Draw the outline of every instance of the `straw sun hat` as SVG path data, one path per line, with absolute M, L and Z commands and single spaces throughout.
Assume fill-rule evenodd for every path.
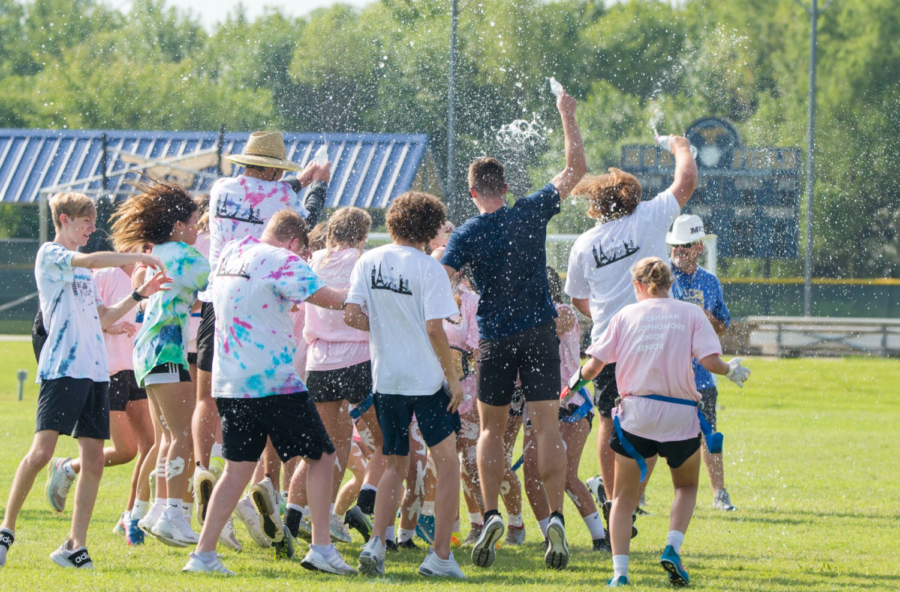
M 298 163 L 288 160 L 283 135 L 279 132 L 265 132 L 259 131 L 251 134 L 240 155 L 229 155 L 224 157 L 230 161 L 242 165 L 249 165 L 261 167 L 275 168 L 293 171 L 299 171 L 303 169 Z

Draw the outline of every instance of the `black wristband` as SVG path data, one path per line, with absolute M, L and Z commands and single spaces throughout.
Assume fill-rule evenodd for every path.
M 137 290 L 136 290 L 132 292 L 132 298 L 137 302 L 141 302 L 141 301 L 146 299 L 147 298 L 139 294 Z

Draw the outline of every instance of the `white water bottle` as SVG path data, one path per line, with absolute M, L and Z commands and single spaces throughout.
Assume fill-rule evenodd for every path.
M 549 80 L 551 92 L 558 98 L 561 96 L 564 91 L 562 86 L 554 77 L 550 77 Z
M 317 164 L 321 166 L 325 166 L 328 162 L 328 156 L 327 145 L 322 145 L 317 151 L 314 156 L 314 160 Z
M 671 149 L 669 143 L 670 135 L 657 135 L 655 139 L 657 144 L 664 149 L 671 152 Z M 696 159 L 697 155 L 697 151 L 695 147 L 691 144 L 689 144 L 689 147 L 692 157 Z

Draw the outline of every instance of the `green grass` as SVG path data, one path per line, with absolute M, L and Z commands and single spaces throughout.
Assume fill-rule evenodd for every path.
M 900 467 L 896 427 L 900 425 L 899 362 L 879 360 L 749 360 L 754 377 L 742 391 L 723 384 L 719 422 L 725 438 L 726 481 L 738 511 L 727 515 L 710 509 L 712 495 L 703 476 L 700 500 L 682 552 L 695 588 L 715 590 L 839 590 L 900 588 L 897 564 L 900 515 Z M 22 513 L 8 565 L 0 573 L 0 590 L 158 590 L 334 590 L 395 589 L 405 583 L 426 590 L 496 588 L 594 590 L 605 585 L 612 572 L 610 557 L 588 553 L 590 540 L 570 501 L 567 510 L 572 558 L 567 572 L 549 572 L 543 566 L 536 523 L 526 514 L 528 540 L 523 548 L 500 550 L 496 564 L 487 572 L 472 566 L 465 550 L 456 554 L 469 578 L 466 582 L 432 582 L 414 575 L 424 553 L 389 555 L 386 579 L 333 579 L 306 572 L 295 562 L 275 564 L 268 552 L 248 544 L 239 556 L 224 550 L 226 564 L 240 575 L 226 584 L 220 579 L 180 574 L 187 553 L 150 541 L 142 547 L 130 548 L 110 531 L 126 499 L 130 466 L 106 470 L 90 534 L 89 547 L 97 568 L 93 573 L 74 573 L 57 568 L 47 557 L 65 538 L 71 515 L 53 516 L 44 499 L 41 476 Z M 14 370 L 27 367 L 33 381 L 35 363 L 28 343 L 0 342 L 0 416 L 4 419 L 0 457 L 0 503 L 5 502 L 15 468 L 31 443 L 38 388 L 29 382 L 23 403 L 16 400 Z M 648 488 L 650 516 L 639 518 L 640 535 L 632 543 L 631 576 L 638 588 L 669 588 L 666 577 L 657 562 L 667 529 L 667 512 L 673 495 L 665 470 L 658 470 Z M 592 437 L 586 450 L 581 472 L 583 479 L 598 472 Z M 58 453 L 73 456 L 76 442 L 63 438 Z M 358 544 L 339 546 L 349 562 L 355 562 Z M 237 532 L 245 544 L 250 540 L 240 525 Z

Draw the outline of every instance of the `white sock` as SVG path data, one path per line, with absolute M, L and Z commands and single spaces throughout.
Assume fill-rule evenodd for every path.
M 333 502 L 330 506 L 330 514 L 332 514 L 334 513 L 334 509 L 335 505 Z
M 398 543 L 404 543 L 414 537 L 416 533 L 416 529 L 409 529 L 399 528 L 399 538 Z
M 509 514 L 508 519 L 509 526 L 515 527 L 519 528 L 523 526 L 523 521 L 521 513 L 519 514 Z
M 149 511 L 151 504 L 149 501 L 144 501 L 136 499 L 132 510 L 130 514 L 130 520 L 139 520 L 143 518 Z
M 157 497 L 155 499 L 154 505 L 160 507 L 164 510 L 167 504 L 167 500 L 165 498 Z
M 217 442 L 212 445 L 211 452 L 211 458 L 214 457 L 221 457 L 222 455 L 222 444 L 218 442 Z
M 182 503 L 184 502 L 180 499 L 176 498 L 168 498 L 166 502 L 166 516 L 170 518 L 175 518 L 179 516 L 183 516 Z
M 427 516 L 434 516 L 434 501 L 425 501 L 422 506 L 422 515 Z
M 685 534 L 681 532 L 673 530 L 669 530 L 666 540 L 666 544 L 667 546 L 671 545 L 674 549 L 676 553 L 680 555 L 681 548 L 685 538 Z
M 550 518 L 549 517 L 538 521 L 538 524 L 541 530 L 543 537 L 546 538 L 547 529 L 549 522 Z
M 605 534 L 602 520 L 598 511 L 582 518 L 591 535 L 592 540 L 602 539 L 605 538 Z
M 479 513 L 469 513 L 469 519 L 471 524 L 475 524 L 483 527 L 483 516 Z
M 127 525 L 127 524 L 131 519 L 131 513 L 130 511 L 126 509 L 123 513 L 122 515 L 122 519 L 123 525 Z
M 612 557 L 613 563 L 614 571 L 613 580 L 621 576 L 628 576 L 629 555 L 616 555 Z
M 189 522 L 191 521 L 193 512 L 193 503 L 188 503 L 182 502 L 182 510 Z
M 334 544 L 333 543 L 328 545 L 318 545 L 310 544 L 309 547 L 310 549 L 319 553 L 326 559 L 332 556 L 336 551 Z
M 72 466 L 73 461 L 69 459 L 62 467 L 67 477 L 71 479 L 75 478 L 77 474 Z
M 454 521 L 452 533 L 456 533 L 460 532 L 461 527 L 460 520 L 458 519 Z
M 395 539 L 395 529 L 394 525 L 392 525 L 387 527 L 386 532 L 386 540 L 394 541 Z

